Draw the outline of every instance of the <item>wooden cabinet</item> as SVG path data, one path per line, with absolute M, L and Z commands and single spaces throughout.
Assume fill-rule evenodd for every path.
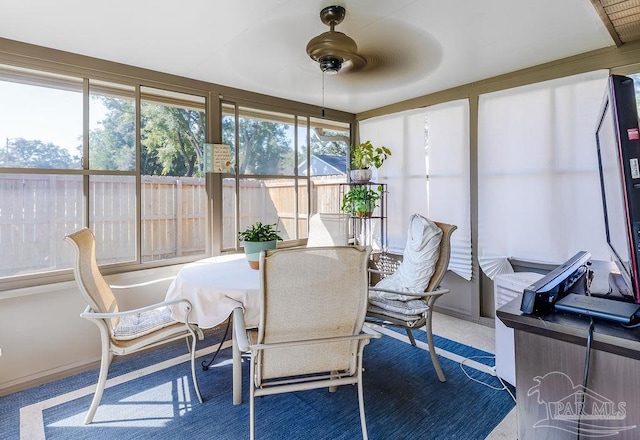
M 497 310 L 497 317 L 514 330 L 515 336 L 516 388 L 518 431 L 518 440 L 555 439 L 559 440 L 597 438 L 640 439 L 640 328 L 625 328 L 617 324 L 596 319 L 593 332 L 589 358 L 586 349 L 589 331 L 589 318 L 556 312 L 543 317 L 524 315 L 519 308 L 521 299 L 517 298 Z M 589 372 L 584 389 L 585 372 Z M 588 369 L 584 368 L 588 358 Z

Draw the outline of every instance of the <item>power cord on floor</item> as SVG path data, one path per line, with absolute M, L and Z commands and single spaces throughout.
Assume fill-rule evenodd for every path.
M 590 358 L 591 348 L 593 336 L 594 326 L 594 322 L 593 317 L 590 317 L 590 324 L 588 329 L 586 351 L 584 370 L 582 387 L 581 402 L 580 408 L 584 408 L 585 390 L 586 392 L 587 387 L 589 371 Z M 581 439 L 580 438 L 582 409 L 578 415 L 577 434 L 577 440 Z
M 473 356 L 464 359 L 459 364 L 464 374 L 471 380 L 489 388 L 497 391 L 501 391 L 505 390 L 510 396 L 515 404 L 516 400 L 514 395 L 509 388 L 502 379 L 496 374 L 495 376 L 499 381 L 503 387 L 498 387 L 486 382 L 482 381 L 471 376 L 465 369 L 465 363 L 470 360 L 479 359 L 491 359 L 495 360 L 495 356 Z M 495 366 L 493 369 L 495 373 Z
M 208 363 L 206 360 L 201 362 L 202 368 L 205 372 L 206 371 L 208 370 L 215 360 L 225 341 L 227 337 L 228 332 L 230 328 L 231 322 L 231 314 L 227 320 L 225 331 L 221 341 L 220 342 L 211 360 Z

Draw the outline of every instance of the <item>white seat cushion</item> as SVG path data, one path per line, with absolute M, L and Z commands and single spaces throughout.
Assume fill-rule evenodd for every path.
M 425 301 L 420 299 L 414 299 L 407 301 L 402 301 L 386 299 L 380 300 L 370 300 L 369 303 L 387 311 L 394 312 L 405 316 L 408 315 L 420 315 L 427 311 L 429 307 Z
M 121 318 L 119 323 L 114 329 L 113 338 L 117 340 L 130 340 L 150 333 L 165 327 L 175 324 L 176 322 L 171 316 L 171 311 L 169 307 L 164 307 L 134 315 L 129 315 Z

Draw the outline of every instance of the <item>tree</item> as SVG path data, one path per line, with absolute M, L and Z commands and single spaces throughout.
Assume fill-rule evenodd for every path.
M 264 175 L 293 174 L 293 148 L 287 133 L 288 124 L 269 122 L 244 117 L 239 119 L 238 130 L 238 136 L 240 145 L 238 170 L 238 174 L 259 174 Z M 233 119 L 229 117 L 223 117 L 223 142 L 230 145 L 235 146 L 235 125 Z M 234 147 L 231 154 L 235 154 Z
M 189 176 L 197 175 L 204 176 L 204 166 L 205 116 L 204 112 L 182 108 L 149 103 L 144 103 L 142 110 L 143 121 L 141 133 L 141 142 L 147 155 L 153 156 L 161 169 L 154 174 Z
M 79 156 L 71 156 L 68 150 L 55 145 L 52 143 L 45 143 L 39 140 L 29 140 L 22 138 L 18 138 L 11 140 L 7 140 L 4 162 L 6 167 L 36 168 L 55 169 L 64 169 L 79 168 L 80 160 Z
M 91 169 L 131 171 L 135 169 L 135 118 L 134 101 L 123 99 L 93 96 L 92 99 L 100 100 L 107 110 L 107 116 L 99 123 L 101 127 L 91 130 L 89 138 L 90 142 L 90 165 Z
M 318 128 L 310 130 L 311 150 L 311 154 L 321 155 L 346 156 L 350 141 L 348 136 L 344 133 Z
M 203 175 L 203 154 L 205 122 L 205 113 L 180 107 L 144 102 L 141 111 L 141 169 L 143 175 L 161 175 L 184 176 Z M 92 130 L 90 134 L 90 159 L 92 168 L 107 170 L 133 170 L 135 166 L 135 120 L 134 101 L 130 100 L 100 96 L 93 99 L 100 99 L 107 110 L 106 116 L 100 123 L 101 127 Z

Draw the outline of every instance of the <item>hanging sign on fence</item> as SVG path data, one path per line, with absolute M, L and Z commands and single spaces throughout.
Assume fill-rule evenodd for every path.
M 231 150 L 230 145 L 205 143 L 204 146 L 204 171 L 211 173 L 231 173 Z

